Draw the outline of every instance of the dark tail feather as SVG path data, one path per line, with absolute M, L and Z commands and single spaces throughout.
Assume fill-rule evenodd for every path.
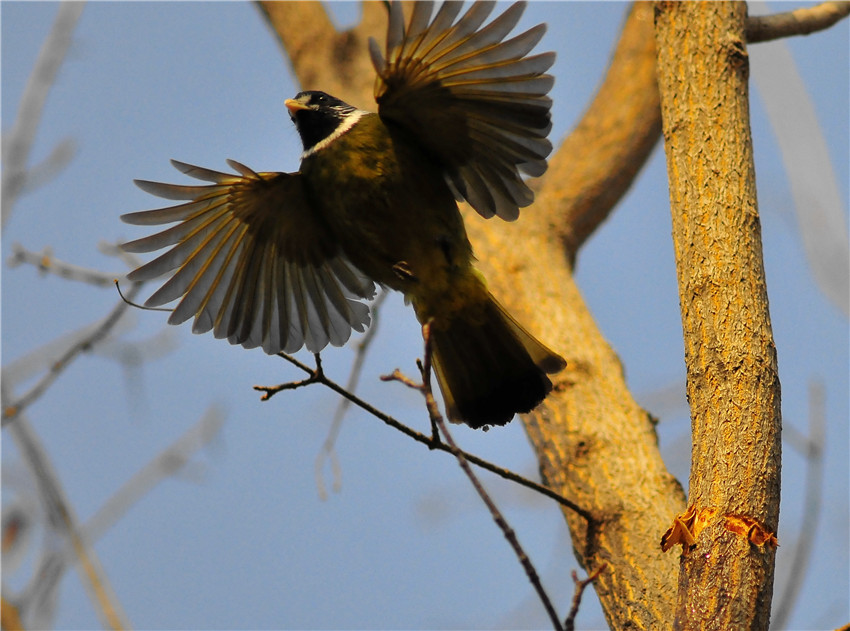
M 487 299 L 455 312 L 449 321 L 434 320 L 431 327 L 432 359 L 439 385 L 446 403 L 448 416 L 451 421 L 465 423 L 474 429 L 487 425 L 506 425 L 516 413 L 529 412 L 537 406 L 553 388 L 548 375 L 562 370 L 566 364 L 564 360 L 537 340 L 515 321 L 488 292 Z

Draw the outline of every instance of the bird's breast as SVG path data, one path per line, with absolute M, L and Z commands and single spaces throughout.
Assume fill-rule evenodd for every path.
M 423 285 L 435 290 L 450 284 L 453 270 L 469 267 L 471 260 L 471 250 L 457 205 L 438 166 L 420 149 L 400 132 L 387 127 L 377 115 L 369 114 L 327 147 L 303 160 L 302 169 L 311 202 L 316 211 L 321 213 L 352 262 L 372 279 L 410 294 L 412 285 Z

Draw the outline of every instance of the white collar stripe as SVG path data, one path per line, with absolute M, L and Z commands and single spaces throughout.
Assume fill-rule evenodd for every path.
M 329 135 L 305 151 L 301 155 L 301 160 L 305 159 L 327 147 L 344 134 L 352 129 L 355 124 L 360 121 L 363 116 L 369 112 L 362 110 L 355 110 L 348 114 L 337 128 Z

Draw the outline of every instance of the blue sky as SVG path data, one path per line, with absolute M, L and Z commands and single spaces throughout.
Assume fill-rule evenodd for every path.
M 204 336 L 193 336 L 187 326 L 171 329 L 174 351 L 130 369 L 103 354 L 82 356 L 28 412 L 81 521 L 86 521 L 121 484 L 182 434 L 214 403 L 227 415 L 221 434 L 188 474 L 167 479 L 135 505 L 94 547 L 131 624 L 137 628 L 540 628 L 548 622 L 513 554 L 452 458 L 434 454 L 356 410 L 348 414 L 337 447 L 343 480 L 341 491 L 320 500 L 313 467 L 338 402 L 334 394 L 317 387 L 285 393 L 264 404 L 250 386 L 302 378 L 282 360 Z M 50 246 L 59 259 L 117 275 L 126 271 L 120 262 L 98 252 L 97 243 L 142 236 L 143 230 L 120 223 L 118 215 L 160 204 L 131 184 L 133 178 L 183 182 L 170 157 L 220 170 L 230 157 L 260 170 L 296 171 L 301 145 L 282 104 L 298 90 L 277 43 L 253 6 L 246 3 L 93 3 L 85 7 L 64 65 L 47 102 L 30 161 L 39 162 L 64 138 L 74 139 L 75 159 L 55 179 L 20 200 L 2 234 L 4 260 L 15 242 L 35 251 Z M 820 378 L 826 387 L 827 435 L 823 513 L 817 533 L 801 533 L 804 470 L 802 457 L 786 442 L 776 599 L 780 597 L 795 544 L 801 536 L 814 540 L 811 565 L 789 628 L 833 628 L 848 620 L 848 320 L 816 287 L 804 252 L 779 149 L 755 89 L 752 121 L 771 313 L 779 358 L 784 423 L 806 432 L 809 381 Z M 690 453 L 681 338 L 663 154 L 659 146 L 632 191 L 579 254 L 578 283 L 604 334 L 621 358 L 633 393 L 660 419 L 660 445 L 671 470 L 686 483 Z M 620 3 L 534 3 L 523 18 L 525 28 L 546 20 L 550 27 L 539 48 L 557 50 L 553 140 L 556 144 L 577 120 L 602 75 L 625 10 Z M 2 272 L 2 359 L 4 367 L 40 345 L 102 317 L 116 302 L 115 292 L 4 265 Z M 835 172 L 846 226 L 848 190 L 848 23 L 788 44 L 813 101 Z M 489 476 L 482 476 L 532 557 L 559 609 L 565 612 L 573 590 L 568 572 L 576 567 L 561 514 L 550 502 Z M 376 379 L 397 366 L 411 374 L 422 343 L 413 313 L 396 294 L 389 299 L 358 391 L 364 398 L 425 432 L 427 419 L 417 393 Z M 54 3 L 2 3 L 2 126 L 8 131 L 32 64 L 57 12 Z M 520 422 L 485 434 L 457 428 L 454 436 L 468 450 L 534 477 L 537 469 Z M 74 571 L 62 583 L 56 628 L 85 629 L 100 624 Z M 138 312 L 123 340 L 147 342 L 165 327 L 162 313 Z M 354 353 L 345 347 L 322 353 L 328 374 L 343 383 Z M 605 626 L 596 602 L 588 597 L 578 620 L 582 629 Z M 333 5 L 340 25 L 356 20 L 357 4 Z M 3 467 L 14 469 L 18 453 L 4 430 Z M 26 566 L 3 581 L 18 588 L 26 579 Z M 4 483 L 4 504 L 15 495 Z

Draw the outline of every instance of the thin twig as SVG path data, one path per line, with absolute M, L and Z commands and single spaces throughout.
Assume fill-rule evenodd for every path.
M 422 378 L 420 389 L 425 398 L 435 437 L 437 437 L 437 429 L 442 434 L 451 453 L 456 457 L 461 468 L 490 512 L 494 521 L 502 531 L 505 538 L 514 551 L 551 620 L 556 631 L 562 631 L 559 617 L 543 586 L 535 567 L 521 545 L 517 536 L 470 466 L 462 451 L 454 441 L 436 403 L 431 386 L 431 350 L 430 321 L 422 326 L 425 345 L 424 360 L 418 363 Z
M 438 427 L 437 419 L 441 416 L 429 384 L 427 388 L 424 382 L 418 383 L 409 378 L 397 368 L 390 374 L 379 377 L 383 381 L 396 381 L 410 388 L 418 391 L 425 397 L 426 403 L 426 407 L 431 425 L 431 441 L 429 448 L 434 449 L 441 443 L 440 434 Z M 426 369 L 420 360 L 417 360 L 417 365 L 422 375 L 426 374 L 430 375 L 430 361 Z
M 255 390 L 263 392 L 262 400 L 266 401 L 279 392 L 314 383 L 319 383 L 332 390 L 386 424 L 429 448 L 450 453 L 450 449 L 443 443 L 434 444 L 433 438 L 419 432 L 398 421 L 347 390 L 326 376 L 320 368 L 313 369 L 287 353 L 278 353 L 279 356 L 308 374 L 309 378 L 301 381 L 272 386 L 254 386 Z M 590 523 L 592 519 L 591 513 L 541 484 L 519 475 L 508 469 L 503 468 L 470 453 L 462 451 L 463 455 L 470 463 L 546 496 L 578 514 Z
M 850 2 L 844 1 L 827 1 L 811 7 L 802 8 L 787 12 L 769 15 L 748 17 L 746 21 L 746 38 L 749 43 L 763 42 L 796 35 L 807 35 L 830 27 L 850 14 Z
M 20 417 L 17 422 L 11 425 L 10 431 L 39 488 L 39 495 L 44 503 L 50 523 L 62 533 L 69 542 L 82 571 L 83 582 L 105 626 L 112 629 L 121 629 L 129 627 L 125 621 L 125 616 L 108 582 L 94 550 L 88 546 L 81 535 L 77 521 L 67 500 L 58 477 L 54 471 L 47 455 L 26 417 Z
M 50 33 L 44 42 L 29 78 L 19 105 L 18 115 L 12 129 L 4 139 L 2 160 L 4 165 L 2 176 L 2 204 L 2 218 L 0 222 L 4 226 L 11 214 L 14 204 L 27 182 L 27 164 L 44 105 L 57 73 L 62 64 L 71 41 L 73 31 L 84 6 L 82 2 L 59 3 L 55 20 Z
M 123 292 L 120 286 L 120 281 L 114 277 L 112 280 L 121 300 L 129 306 L 142 310 L 166 312 L 173 312 L 173 308 L 157 307 L 151 307 L 141 304 L 139 304 L 128 298 Z
M 431 386 L 432 358 L 431 331 L 431 320 L 422 327 L 425 344 L 423 361 L 416 361 L 423 379 L 423 392 L 432 430 L 432 439 L 434 443 L 438 443 L 440 434 L 438 427 L 449 440 L 447 429 L 443 421 L 443 417 L 435 400 Z M 465 460 L 455 445 L 453 451 L 463 467 Z
M 575 627 L 575 621 L 583 594 L 585 590 L 601 573 L 607 567 L 607 563 L 603 562 L 597 568 L 597 569 L 584 580 L 579 580 L 576 572 L 572 570 L 572 577 L 575 584 L 575 588 L 570 611 L 564 623 L 564 631 L 573 631 Z
M 80 266 L 63 261 L 54 257 L 51 247 L 47 247 L 40 252 L 29 250 L 15 242 L 12 246 L 12 254 L 7 260 L 8 267 L 15 267 L 24 264 L 34 265 L 40 272 L 53 274 L 66 279 L 77 281 L 100 287 L 106 287 L 115 282 L 115 275 Z
M 342 398 L 337 406 L 332 423 L 321 449 L 316 458 L 314 467 L 319 494 L 322 500 L 327 499 L 327 492 L 324 485 L 322 473 L 325 461 L 330 460 L 333 476 L 333 491 L 338 492 L 341 487 L 341 472 L 335 449 L 335 444 L 339 434 L 344 417 L 351 404 L 348 399 Z M 378 331 L 380 309 L 390 292 L 383 291 L 371 305 L 371 324 L 357 346 L 357 350 L 345 388 L 351 393 L 355 392 L 361 376 L 363 367 L 368 350 Z
M 115 305 L 112 310 L 91 333 L 80 340 L 69 348 L 57 361 L 53 363 L 48 371 L 32 388 L 16 400 L 3 404 L 2 419 L 2 427 L 13 421 L 36 400 L 41 397 L 71 362 L 81 354 L 87 351 L 107 337 L 114 326 L 120 319 L 129 306 L 122 300 Z M 142 283 L 134 283 L 127 295 L 132 300 L 141 288 Z

